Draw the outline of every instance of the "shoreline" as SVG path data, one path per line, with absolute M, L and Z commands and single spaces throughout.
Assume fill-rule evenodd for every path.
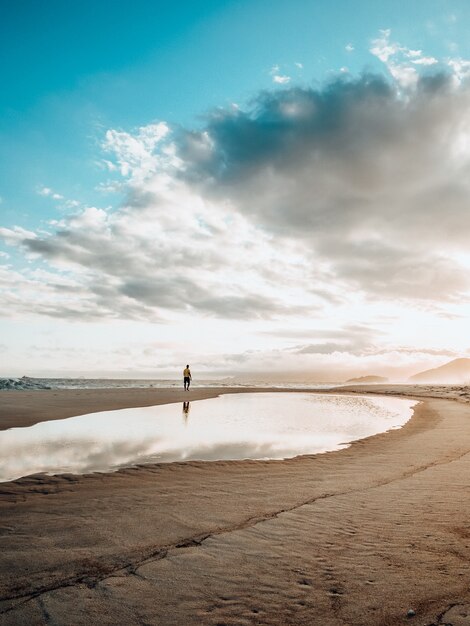
M 236 393 L 292 393 L 390 395 L 415 400 L 430 398 L 455 400 L 464 403 L 470 403 L 470 388 L 460 385 L 442 385 L 378 384 L 370 385 L 362 384 L 320 389 L 268 387 L 264 388 L 256 387 L 212 387 L 194 388 L 187 392 L 174 388 L 146 389 L 141 388 L 58 390 L 0 390 L 0 430 L 16 427 L 28 427 L 40 422 L 66 418 L 91 413 L 129 408 L 150 406 L 214 398 L 221 395 Z
M 86 624 L 116 624 L 124 610 L 127 624 L 138 624 L 142 614 L 150 624 L 314 624 L 407 624 L 406 611 L 411 608 L 430 625 L 449 604 L 470 603 L 470 595 L 464 587 L 470 550 L 463 544 L 467 525 L 468 500 L 465 477 L 470 469 L 470 406 L 455 401 L 458 387 L 448 389 L 448 400 L 430 396 L 445 393 L 442 388 L 417 389 L 413 395 L 380 384 L 372 393 L 399 395 L 421 401 L 405 426 L 350 443 L 347 449 L 278 461 L 194 461 L 129 468 L 106 474 L 35 476 L 0 485 L 2 521 L 0 572 L 0 624 L 44 624 L 44 610 L 59 624 Z M 54 405 L 54 420 L 100 402 L 102 407 L 125 400 L 101 394 L 78 407 L 76 395 L 68 397 L 69 405 L 53 390 L 0 393 L 0 428 L 14 419 L 9 403 L 18 397 L 19 421 L 37 420 Z M 174 402 L 250 390 L 203 389 L 187 393 L 171 390 Z M 364 384 L 312 393 L 367 393 Z M 152 405 L 163 390 L 154 390 L 139 406 Z M 38 401 L 37 394 L 54 394 L 51 398 Z M 257 392 L 282 390 L 256 388 Z
M 205 387 L 192 389 L 188 392 L 174 388 L 144 389 L 140 388 L 60 390 L 0 391 L 0 431 L 14 427 L 27 427 L 40 422 L 66 418 L 91 413 L 115 410 L 159 405 L 215 398 L 223 394 L 265 392 L 300 392 L 306 390 L 294 389 L 248 387 L 244 388 L 236 387 Z

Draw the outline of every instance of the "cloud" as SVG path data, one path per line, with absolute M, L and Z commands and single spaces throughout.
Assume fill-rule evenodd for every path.
M 355 49 L 352 43 L 348 43 L 345 47 L 345 50 L 349 53 L 354 51 Z
M 55 192 L 50 188 L 44 186 L 38 189 L 38 194 L 42 196 L 49 197 L 50 197 L 54 200 L 63 200 L 64 196 L 60 194 Z
M 391 57 L 401 50 L 401 47 L 396 43 L 391 43 L 390 41 L 391 29 L 385 29 L 380 31 L 380 35 L 376 39 L 372 40 L 372 46 L 369 51 L 374 55 L 378 57 L 383 63 L 387 63 Z
M 453 58 L 448 61 L 448 65 L 452 70 L 455 82 L 459 84 L 464 81 L 470 77 L 470 61 L 460 58 Z
M 396 42 L 390 41 L 391 33 L 390 29 L 380 30 L 379 36 L 372 41 L 370 52 L 377 57 L 385 64 L 391 75 L 400 87 L 407 89 L 416 85 L 420 76 L 415 66 L 426 67 L 438 64 L 438 60 L 431 56 L 425 56 L 421 50 L 411 49 Z
M 104 165 L 111 171 L 118 169 L 123 176 L 141 180 L 147 175 L 158 167 L 161 157 L 156 154 L 155 150 L 158 144 L 162 142 L 169 132 L 169 127 L 164 121 L 141 127 L 134 134 L 113 129 L 107 130 L 102 146 L 105 151 L 113 154 L 115 161 L 103 160 Z
M 296 328 L 286 327 L 265 331 L 267 335 L 285 338 L 294 338 L 296 339 L 308 337 L 311 341 L 312 339 L 345 340 L 349 340 L 352 334 L 370 338 L 376 335 L 378 331 L 373 330 L 368 326 L 360 324 L 348 324 L 343 328 L 318 328 L 313 326 L 308 328 Z
M 36 233 L 20 229 L 0 229 L 0 236 L 11 245 L 18 246 L 32 259 L 45 262 L 54 271 L 65 272 L 71 279 L 68 296 L 64 285 L 55 284 L 51 274 L 34 275 L 34 287 L 42 293 L 41 298 L 33 296 L 31 274 L 24 270 L 24 289 L 19 300 L 12 300 L 9 307 L 16 311 L 33 310 L 41 314 L 62 317 L 145 319 L 162 322 L 176 313 L 219 317 L 227 319 L 267 319 L 314 309 L 329 296 L 326 291 L 308 284 L 309 279 L 293 246 L 287 243 L 279 245 L 230 208 L 211 204 L 184 183 L 164 174 L 139 185 L 129 184 L 126 205 L 114 213 L 95 207 L 87 207 L 56 223 L 50 233 Z M 279 287 L 293 281 L 287 300 Z M 18 290 L 21 282 L 16 275 L 9 288 Z M 67 296 L 72 305 L 69 310 L 60 296 Z M 83 302 L 83 306 L 76 306 L 76 298 Z M 277 265 L 280 257 L 284 265 Z
M 275 65 L 271 68 L 270 72 L 273 82 L 277 84 L 284 85 L 290 82 L 291 78 L 290 76 L 284 74 L 280 74 L 280 67 L 279 65 Z M 299 64 L 294 64 L 299 68 Z
M 259 95 L 251 111 L 220 112 L 209 118 L 205 132 L 210 137 L 211 148 L 202 159 L 194 159 L 186 150 L 183 136 L 178 152 L 185 165 L 185 176 L 202 186 L 206 195 L 217 201 L 229 202 L 266 231 L 281 239 L 291 237 L 311 263 L 328 263 L 336 279 L 342 279 L 353 288 L 372 295 L 416 299 L 454 299 L 468 290 L 468 271 L 457 259 L 458 251 L 464 252 L 469 225 L 466 204 L 469 190 L 468 177 L 470 161 L 470 123 L 467 113 L 470 97 L 467 86 L 456 89 L 450 77 L 445 75 L 421 78 L 405 98 L 383 78 L 366 75 L 360 78 L 337 80 L 321 90 L 295 88 Z
M 382 333 L 368 326 L 357 324 L 349 324 L 344 328 L 317 330 L 312 331 L 312 338 L 315 337 L 315 343 L 301 344 L 288 349 L 289 352 L 303 355 L 310 354 L 314 355 L 338 353 L 346 353 L 357 356 L 374 354 L 377 350 L 376 342 L 381 338 Z
M 422 56 L 422 57 L 415 59 L 412 60 L 412 63 L 419 65 L 427 65 L 425 66 L 433 65 L 438 63 L 438 60 L 433 57 L 426 57 Z
M 409 57 L 413 58 L 413 64 L 420 60 L 420 51 L 410 50 L 395 42 L 390 41 L 391 29 L 380 30 L 380 35 L 372 41 L 371 53 L 379 58 L 387 67 L 390 73 L 395 80 L 401 87 L 408 88 L 415 85 L 418 81 L 419 75 L 416 69 L 409 63 Z M 405 61 L 400 62 L 395 60 L 396 56 L 405 58 Z
M 470 285 L 467 260 L 470 151 L 469 89 L 464 78 L 465 63 L 448 67 L 448 73 L 419 74 L 428 64 L 422 52 L 391 42 L 390 31 L 383 31 L 373 44 L 373 53 L 396 72 L 414 70 L 408 83 L 402 74 L 397 82 L 376 75 L 344 76 L 319 88 L 286 87 L 257 94 L 249 107 L 230 107 L 213 110 L 198 129 L 172 128 L 161 121 L 129 131 L 109 129 L 103 140 L 106 174 L 124 192 L 122 205 L 111 210 L 95 207 L 79 208 L 50 226 L 49 232 L 32 232 L 20 228 L 0 229 L 0 235 L 10 246 L 16 246 L 45 271 L 67 277 L 68 282 L 55 281 L 50 274 L 34 275 L 27 268 L 4 286 L 11 311 L 33 310 L 46 315 L 163 320 L 179 315 L 259 320 L 321 315 L 356 298 L 368 302 L 403 302 L 414 307 L 465 301 Z M 344 338 L 327 336 L 305 341 L 299 349 L 334 350 L 341 345 L 356 353 L 372 341 L 364 335 L 351 344 Z M 15 282 L 23 285 L 21 297 L 12 296 Z M 407 59 L 408 66 L 393 59 L 397 55 Z M 272 76 L 280 76 L 280 66 L 272 67 Z M 54 192 L 43 188 L 43 196 Z
M 44 197 L 48 197 L 55 201 L 60 202 L 60 208 L 67 209 L 73 209 L 79 207 L 81 203 L 79 201 L 70 199 L 66 199 L 63 195 L 53 191 L 52 189 L 48 187 L 42 186 L 37 189 L 37 194 Z
M 277 75 L 273 77 L 273 82 L 279 84 L 285 84 L 289 83 L 291 79 L 289 76 L 285 75 Z

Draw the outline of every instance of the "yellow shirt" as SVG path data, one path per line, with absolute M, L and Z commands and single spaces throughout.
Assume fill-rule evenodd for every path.
M 190 369 L 189 368 L 185 368 L 183 374 L 184 377 L 191 377 Z

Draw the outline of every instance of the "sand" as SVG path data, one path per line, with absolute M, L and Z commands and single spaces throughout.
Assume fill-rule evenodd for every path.
M 468 387 L 379 386 L 365 390 L 421 399 L 412 418 L 403 428 L 362 440 L 341 451 L 280 461 L 191 462 L 137 467 L 107 474 L 38 476 L 0 484 L 0 624 L 11 625 L 249 625 L 392 625 L 408 623 L 423 625 L 470 625 L 470 412 Z M 220 390 L 193 390 L 188 394 L 175 390 L 66 391 L 0 392 L 0 424 L 2 428 L 111 408 L 135 406 L 215 396 Z M 364 393 L 364 387 L 354 386 L 347 391 Z

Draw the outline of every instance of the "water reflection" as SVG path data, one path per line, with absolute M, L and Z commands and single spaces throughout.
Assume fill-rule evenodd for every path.
M 186 426 L 188 421 L 190 409 L 190 402 L 188 401 L 184 401 L 183 404 L 182 412 L 183 416 L 183 420 Z
M 78 473 L 114 470 L 121 467 L 144 463 L 193 460 L 264 459 L 277 459 L 338 449 L 348 442 L 402 425 L 411 417 L 413 401 L 391 398 L 321 395 L 302 393 L 257 393 L 253 394 L 234 394 L 208 400 L 184 402 L 182 407 L 175 404 L 98 413 L 61 420 L 40 423 L 28 428 L 16 428 L 0 432 L 0 482 L 39 472 L 54 474 L 69 472 Z

